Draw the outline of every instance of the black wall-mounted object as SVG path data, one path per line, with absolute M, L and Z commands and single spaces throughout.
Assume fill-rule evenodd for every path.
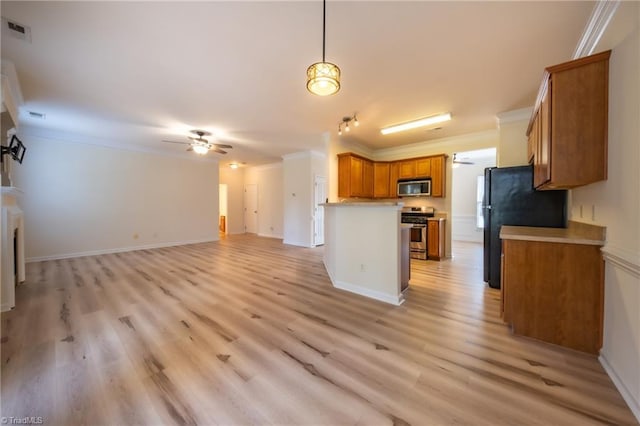
M 1 150 L 0 161 L 4 161 L 4 155 L 7 154 L 11 155 L 12 158 L 20 164 L 22 163 L 26 150 L 26 148 L 16 135 L 13 135 L 10 142 L 9 146 L 0 146 Z

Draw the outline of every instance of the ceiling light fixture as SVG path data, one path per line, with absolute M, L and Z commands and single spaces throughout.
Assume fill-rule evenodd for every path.
M 202 155 L 206 154 L 209 150 L 208 146 L 200 144 L 194 144 L 193 147 L 193 151 L 197 154 Z
M 337 65 L 325 61 L 325 56 L 326 0 L 323 0 L 323 33 L 322 62 L 315 63 L 308 67 L 307 72 L 307 88 L 309 92 L 319 96 L 325 96 L 332 95 L 338 92 L 340 88 L 340 70 Z
M 402 131 L 413 129 L 443 122 L 451 120 L 451 113 L 445 113 L 443 114 L 435 115 L 412 121 L 400 124 L 387 127 L 381 129 L 381 133 L 385 135 Z
M 347 116 L 343 117 L 341 122 L 339 123 L 338 128 L 338 135 L 342 135 L 342 130 L 344 125 L 344 131 L 349 133 L 351 129 L 349 124 L 353 123 L 354 127 L 358 127 L 359 126 L 359 122 L 355 113 L 354 114 L 353 116 Z
M 239 167 L 237 163 L 230 163 L 229 167 L 232 169 L 237 169 Z

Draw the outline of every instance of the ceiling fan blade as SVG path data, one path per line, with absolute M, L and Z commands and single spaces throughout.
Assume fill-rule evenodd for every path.
M 183 142 L 175 141 L 165 140 L 160 141 L 163 142 L 167 143 L 182 144 L 190 144 L 190 142 Z
M 226 154 L 227 152 L 217 147 L 213 147 L 211 148 L 210 149 L 210 150 L 221 154 Z
M 193 147 L 191 146 L 190 146 L 185 150 L 188 151 L 193 151 Z
M 211 145 L 212 145 L 219 148 L 228 149 L 232 149 L 233 147 L 231 145 L 225 144 L 212 143 Z

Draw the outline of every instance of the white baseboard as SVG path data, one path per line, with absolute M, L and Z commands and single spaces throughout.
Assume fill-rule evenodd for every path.
M 210 242 L 219 241 L 218 237 L 214 238 L 211 238 L 173 242 L 168 242 L 128 247 L 77 252 L 45 256 L 30 257 L 26 259 L 27 263 L 43 261 L 63 259 L 108 254 L 119 253 L 133 251 L 168 247 L 186 245 Z
M 332 280 L 334 287 L 340 289 L 344 290 L 363 296 L 377 300 L 387 303 L 395 305 L 401 305 L 405 300 L 404 294 L 402 293 L 396 296 L 391 295 L 363 287 L 353 284 L 340 281 L 336 281 Z
M 615 371 L 615 370 L 607 360 L 603 354 L 600 354 L 598 359 L 620 393 L 639 423 L 640 421 L 640 401 L 637 401 L 631 393 L 626 387 L 622 380 Z
M 283 237 L 284 236 L 280 235 L 267 234 L 261 233 L 256 234 L 260 237 L 272 238 L 277 239 L 283 239 Z
M 14 306 L 12 306 L 8 303 L 2 303 L 0 306 L 0 312 L 6 312 L 11 310 Z
M 288 240 L 283 240 L 283 244 L 293 245 L 296 246 L 308 248 L 312 248 L 315 246 L 311 246 L 308 244 L 300 242 Z

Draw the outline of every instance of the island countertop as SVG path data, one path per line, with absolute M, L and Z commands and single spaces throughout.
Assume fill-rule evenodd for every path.
M 599 226 L 570 221 L 568 228 L 529 227 L 525 226 L 502 226 L 500 232 L 500 239 L 531 241 L 591 245 L 603 246 L 605 243 L 605 228 Z
M 403 202 L 389 201 L 385 202 L 381 201 L 375 202 L 360 201 L 356 202 L 333 202 L 318 204 L 322 206 L 345 207 L 401 207 L 405 204 Z

